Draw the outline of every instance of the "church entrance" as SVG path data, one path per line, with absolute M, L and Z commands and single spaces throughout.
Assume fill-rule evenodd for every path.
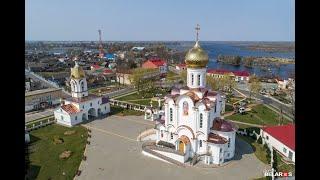
M 94 108 L 90 108 L 92 109 L 89 109 L 88 114 L 88 119 L 90 120 L 94 119 L 97 115 L 96 114 L 96 110 Z
M 185 146 L 183 142 L 181 140 L 179 143 L 179 151 L 182 153 L 184 153 L 184 146 Z
M 190 141 L 188 137 L 184 135 L 183 135 L 179 138 L 178 139 L 178 145 L 177 143 L 178 147 L 178 151 L 185 154 L 186 153 L 188 153 L 188 147 L 190 147 Z

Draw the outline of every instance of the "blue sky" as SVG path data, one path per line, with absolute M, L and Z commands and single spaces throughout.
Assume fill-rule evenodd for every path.
M 183 40 L 195 40 L 195 26 L 198 22 L 201 28 L 200 32 L 199 39 L 205 41 L 295 41 L 295 7 L 294 0 L 26 0 L 25 17 L 25 40 L 53 40 L 57 41 L 62 40 L 98 40 L 98 29 L 102 30 L 103 40 L 112 41 L 135 41 L 168 40 L 172 41 Z

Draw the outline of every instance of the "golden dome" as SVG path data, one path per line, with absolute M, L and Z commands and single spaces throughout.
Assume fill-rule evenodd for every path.
M 190 49 L 187 53 L 185 57 L 185 62 L 188 68 L 202 68 L 206 67 L 207 64 L 209 60 L 208 54 L 202 49 L 197 41 L 193 48 Z
M 85 77 L 85 73 L 83 69 L 76 63 L 75 62 L 75 67 L 71 68 L 71 78 L 78 79 L 84 78 Z

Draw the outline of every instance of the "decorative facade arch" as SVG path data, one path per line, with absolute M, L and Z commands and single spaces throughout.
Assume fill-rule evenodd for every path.
M 192 136 L 192 139 L 195 139 L 195 135 L 193 131 L 190 127 L 185 125 L 180 125 L 182 126 L 177 127 L 176 133 L 178 134 L 180 130 L 185 129 L 186 129 L 191 132 Z

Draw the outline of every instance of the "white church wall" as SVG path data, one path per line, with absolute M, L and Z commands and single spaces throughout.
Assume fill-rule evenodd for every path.
M 207 144 L 206 142 L 207 138 L 206 138 L 207 136 L 203 134 L 198 134 L 197 137 L 196 145 L 194 145 L 198 148 L 195 148 L 197 153 L 197 154 L 201 154 L 206 153 L 207 149 Z M 202 145 L 200 148 L 200 141 L 202 142 L 201 145 Z
M 185 156 L 180 155 L 173 153 L 167 152 L 156 150 L 154 150 L 154 151 L 170 158 L 178 161 L 182 163 L 186 162 L 185 161 Z
M 206 75 L 206 68 L 199 69 L 197 68 L 195 69 L 191 68 L 187 68 L 187 83 L 188 87 L 192 88 L 196 88 L 200 87 L 201 88 L 205 87 L 206 83 L 205 77 Z M 199 80 L 198 75 L 200 75 L 200 83 L 198 82 Z M 193 74 L 193 79 L 192 77 Z
M 193 111 L 194 104 L 191 98 L 187 96 L 180 96 L 177 101 L 179 107 L 177 115 L 177 119 L 179 120 L 178 125 L 178 126 L 185 125 L 192 128 L 193 127 L 195 127 L 194 114 L 194 109 Z M 186 115 L 184 114 L 184 110 L 183 106 L 184 102 L 186 102 L 188 106 L 188 114 Z
M 56 119 L 58 124 L 60 124 L 71 127 L 72 126 L 71 117 L 67 114 L 62 111 L 61 113 L 60 109 L 59 109 L 55 111 L 54 110 L 54 115 Z
M 295 151 L 290 148 L 281 142 L 276 139 L 266 132 L 265 132 L 262 130 L 261 130 L 263 135 L 263 139 L 264 143 L 266 143 L 270 145 L 278 151 L 283 155 L 288 158 L 289 158 L 289 152 L 290 150 L 293 154 L 292 155 L 292 161 L 295 162 Z M 266 138 L 268 135 L 268 139 Z M 286 150 L 283 149 L 285 148 Z
M 225 157 L 228 159 L 232 158 L 234 156 L 235 150 L 235 139 L 236 135 L 235 137 L 236 132 L 234 131 L 230 132 L 226 132 L 220 131 L 212 130 L 213 133 L 217 134 L 222 137 L 223 137 L 228 140 L 229 140 L 230 137 L 230 143 L 228 148 L 228 144 L 227 142 L 226 147 L 224 151 L 225 151 Z
M 220 164 L 220 151 L 221 147 L 220 146 L 215 144 L 209 143 L 210 150 L 208 151 L 211 151 L 212 159 L 212 163 L 215 164 Z

